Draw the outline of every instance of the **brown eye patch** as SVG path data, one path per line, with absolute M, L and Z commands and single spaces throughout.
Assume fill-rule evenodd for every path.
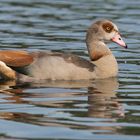
M 111 23 L 107 22 L 102 25 L 102 26 L 105 32 L 106 31 L 108 33 L 112 32 L 113 28 L 113 25 Z

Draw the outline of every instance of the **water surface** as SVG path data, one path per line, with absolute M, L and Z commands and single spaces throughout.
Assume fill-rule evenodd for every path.
M 0 0 L 0 46 L 2 50 L 9 49 L 16 49 L 32 51 L 41 50 L 49 50 L 74 53 L 88 59 L 88 56 L 85 43 L 85 37 L 86 31 L 89 26 L 95 19 L 106 18 L 113 20 L 119 27 L 124 39 L 127 43 L 129 49 L 126 50 L 113 43 L 109 45 L 117 59 L 119 64 L 119 74 L 118 78 L 114 78 L 102 80 L 88 81 L 82 81 L 68 82 L 64 81 L 54 82 L 47 81 L 44 83 L 27 83 L 17 84 L 13 81 L 3 82 L 0 83 L 0 138 L 5 140 L 22 139 L 65 139 L 102 140 L 133 140 L 138 140 L 140 133 L 140 66 L 140 44 L 140 1 L 136 0 L 119 0 L 115 1 L 109 0 L 81 0 L 77 1 L 73 0 L 68 1 L 64 0 Z

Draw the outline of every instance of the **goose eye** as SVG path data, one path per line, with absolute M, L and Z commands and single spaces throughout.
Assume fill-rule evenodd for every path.
M 104 31 L 108 33 L 112 32 L 113 28 L 113 25 L 111 23 L 107 22 L 108 23 L 104 23 L 102 26 Z
M 106 30 L 110 31 L 110 27 L 107 27 Z

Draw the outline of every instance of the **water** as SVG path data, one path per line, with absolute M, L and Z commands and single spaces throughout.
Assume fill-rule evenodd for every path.
M 128 45 L 128 49 L 126 50 L 114 44 L 109 45 L 117 59 L 119 64 L 119 74 L 118 78 L 108 79 L 104 80 L 67 82 L 66 81 L 38 83 L 27 83 L 17 84 L 11 81 L 0 83 L 0 139 L 7 140 L 43 139 L 54 140 L 54 139 L 93 140 L 93 139 L 100 140 L 138 140 L 140 133 L 140 66 L 140 44 L 140 1 L 136 0 L 119 0 L 115 1 L 111 0 L 71 0 L 69 1 L 63 0 L 0 0 L 0 46 L 2 50 L 7 49 L 16 49 L 32 51 L 39 50 L 51 50 L 65 52 L 71 52 L 86 58 L 88 57 L 85 42 L 85 33 L 87 28 L 95 19 L 102 18 L 108 18 L 114 21 L 119 26 L 124 39 Z

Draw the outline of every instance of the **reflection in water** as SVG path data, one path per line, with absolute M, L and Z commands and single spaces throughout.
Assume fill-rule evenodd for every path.
M 14 82 L 4 83 L 3 84 L 4 87 L 9 86 L 9 88 L 0 92 L 8 96 L 3 98 L 7 103 L 12 105 L 10 106 L 4 109 L 6 111 L 1 111 L 0 118 L 37 125 L 44 126 L 54 126 L 70 128 L 75 128 L 95 130 L 103 130 L 99 133 L 106 133 L 104 132 L 111 133 L 116 132 L 118 127 L 114 127 L 111 125 L 106 126 L 105 123 L 111 123 L 116 122 L 118 118 L 124 117 L 124 112 L 121 104 L 117 101 L 116 92 L 119 85 L 116 78 L 111 78 L 111 79 L 91 81 L 83 81 L 71 82 L 73 81 L 68 82 L 64 81 L 54 82 L 46 81 L 46 83 L 38 84 L 33 83 L 31 84 L 22 84 L 17 86 Z M 10 89 L 11 85 L 13 88 Z M 2 82 L 1 85 L 2 88 Z
M 116 90 L 117 90 L 119 85 L 116 79 L 109 79 L 105 80 L 98 81 L 95 83 L 95 87 L 89 88 L 88 94 L 89 93 L 88 99 L 89 107 L 89 116 L 95 117 L 100 118 L 98 117 L 105 118 L 111 118 L 115 117 L 112 115 L 123 117 L 124 115 L 124 113 L 122 109 L 122 105 L 119 103 L 118 103 L 116 95 Z

